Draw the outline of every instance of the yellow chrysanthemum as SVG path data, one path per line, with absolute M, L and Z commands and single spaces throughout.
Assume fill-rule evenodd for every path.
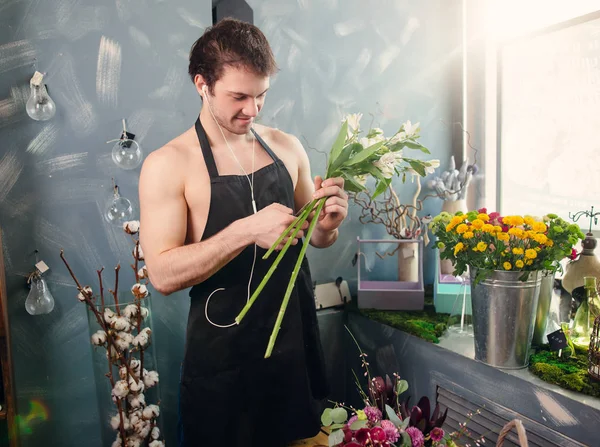
M 462 223 L 457 226 L 456 231 L 458 234 L 462 234 L 466 232 L 468 230 L 468 226 L 466 224 Z
M 503 216 L 502 223 L 505 225 L 512 225 L 512 216 L 505 216 L 504 218 Z
M 472 226 L 476 229 L 479 230 L 483 227 L 484 223 L 481 219 L 476 219 L 472 222 Z
M 477 246 L 478 251 L 480 251 L 482 252 L 486 250 L 488 246 L 485 242 L 482 241 L 478 243 Z
M 455 216 L 451 219 L 451 223 L 455 225 L 455 226 L 459 224 L 463 221 L 462 216 Z
M 503 263 L 503 266 L 505 270 L 511 270 L 512 268 L 512 267 L 511 263 L 507 261 Z
M 548 238 L 545 245 L 549 246 L 547 247 L 552 247 L 554 244 L 553 240 L 552 240 Z
M 500 240 L 505 242 L 509 241 L 510 237 L 508 233 L 498 233 L 497 237 L 499 241 Z
M 515 255 L 523 255 L 524 253 L 524 249 L 519 247 L 516 247 L 512 249 L 512 253 Z
M 533 261 L 534 260 L 529 259 L 531 260 L 527 260 L 526 263 L 528 265 L 532 265 Z
M 535 247 L 534 250 L 539 253 L 541 251 L 541 247 L 537 246 L 539 247 Z
M 502 227 L 497 225 L 495 226 L 494 227 L 494 231 L 499 233 L 503 231 Z
M 547 229 L 546 225 L 542 222 L 535 222 L 532 227 L 533 230 L 539 233 L 544 233 L 548 230 Z
M 548 240 L 547 236 L 543 234 L 537 234 L 534 236 L 534 240 L 540 244 L 546 244 Z
M 523 236 L 523 230 L 519 228 L 510 228 L 508 232 L 509 234 L 514 236 L 520 238 Z
M 520 269 L 524 267 L 524 262 L 522 260 L 518 260 L 515 262 L 515 266 Z
M 524 223 L 527 225 L 532 226 L 534 224 L 535 220 L 530 216 L 526 216 L 524 219 Z
M 488 233 L 492 233 L 494 230 L 494 226 L 486 223 L 486 224 L 483 225 L 482 230 L 483 231 Z
M 536 250 L 532 249 L 527 249 L 525 252 L 525 257 L 528 259 L 534 259 L 537 257 L 537 253 Z
M 464 247 L 464 244 L 461 242 L 458 242 L 454 248 L 454 253 L 455 257 Z
M 484 213 L 481 213 L 476 217 L 484 222 L 488 222 L 490 220 L 489 215 L 488 215 Z
M 449 223 L 446 227 L 446 232 L 448 232 L 452 231 L 452 229 L 456 226 L 451 223 Z
M 467 231 L 463 234 L 463 238 L 466 239 L 470 239 L 474 237 L 474 233 L 471 231 Z
M 524 220 L 523 217 L 519 216 L 512 216 L 512 225 L 516 226 L 520 226 L 524 224 Z

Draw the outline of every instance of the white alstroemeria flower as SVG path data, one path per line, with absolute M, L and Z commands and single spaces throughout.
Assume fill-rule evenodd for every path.
M 127 331 L 131 330 L 131 324 L 128 319 L 124 316 L 118 316 L 113 319 L 113 320 L 111 324 L 111 327 L 118 331 Z
M 146 403 L 145 402 L 145 395 L 142 393 L 140 393 L 136 395 L 130 394 L 127 396 L 130 407 L 134 409 L 138 409 L 142 407 L 145 407 Z M 141 418 L 141 414 L 140 412 L 140 416 Z
M 425 170 L 426 174 L 431 174 L 435 173 L 435 169 L 439 167 L 440 165 L 440 161 L 436 159 L 434 159 L 428 161 L 429 165 L 425 167 Z
M 365 187 L 368 177 L 367 175 L 358 175 L 354 177 L 356 182 L 362 186 Z
M 104 311 L 104 319 L 106 323 L 110 324 L 115 320 L 116 316 L 114 312 L 109 308 L 105 308 Z
M 150 388 L 156 385 L 159 381 L 159 375 L 157 371 L 144 371 L 144 378 L 143 378 L 146 388 Z
M 165 445 L 163 441 L 155 440 L 149 444 L 149 447 L 165 447 Z
M 131 235 L 135 234 L 139 231 L 140 223 L 139 221 L 135 220 L 133 221 L 128 221 L 123 223 L 123 227 L 124 231 Z
M 144 391 L 145 387 L 143 380 L 139 379 L 136 383 L 136 379 L 132 377 L 129 377 L 129 388 L 131 392 L 136 393 L 140 393 Z
M 129 349 L 131 343 L 132 343 L 134 338 L 132 334 L 125 332 L 121 331 L 117 333 L 116 332 L 114 342 L 118 349 L 122 351 Z
M 129 388 L 127 383 L 125 380 L 121 380 L 116 382 L 112 391 L 112 395 L 115 397 L 120 398 L 124 398 L 129 392 Z
M 148 296 L 148 290 L 146 286 L 142 284 L 138 283 L 137 283 L 133 286 L 132 286 L 131 290 L 136 299 L 140 299 L 144 298 Z
M 107 339 L 107 335 L 105 331 L 103 330 L 98 330 L 97 332 L 92 335 L 91 340 L 92 344 L 97 346 L 101 346 L 105 343 Z
M 400 142 L 401 142 L 407 139 L 406 133 L 404 132 L 399 132 L 391 138 L 389 142 L 390 144 L 394 144 Z
M 143 409 L 143 418 L 147 420 L 158 417 L 160 413 L 160 410 L 158 406 L 154 404 L 152 404 Z
M 367 137 L 360 138 L 359 142 L 365 149 L 375 144 L 385 140 L 385 137 L 381 134 L 377 134 L 370 138 L 365 138 Z
M 160 430 L 158 427 L 154 427 L 151 432 L 151 437 L 153 440 L 157 440 L 160 436 Z
M 114 430 L 118 430 L 120 426 L 120 416 L 118 413 L 112 417 L 110 422 L 111 426 Z M 123 425 L 125 430 L 129 430 L 130 426 L 130 422 L 127 417 L 123 414 Z
M 390 178 L 394 176 L 395 170 L 395 166 L 401 162 L 402 158 L 402 152 L 386 152 L 378 161 L 374 162 L 374 166 L 380 170 L 385 178 Z
M 141 245 L 138 244 L 134 250 L 134 257 L 138 257 L 136 258 L 140 261 L 143 261 L 144 259 L 143 249 L 142 249 Z
M 139 280 L 140 279 L 144 279 L 148 278 L 148 271 L 146 265 L 143 265 L 138 271 Z
M 123 316 L 124 316 L 129 319 L 136 316 L 138 312 L 138 306 L 135 304 L 128 304 L 123 311 Z
M 418 122 L 413 125 L 410 120 L 409 120 L 404 123 L 402 128 L 406 135 L 406 138 L 412 138 L 417 132 L 419 130 L 420 122 Z
M 345 116 L 342 120 L 342 122 L 347 121 L 348 123 L 348 138 L 350 138 L 355 132 L 359 130 L 359 124 L 362 117 L 362 113 L 357 113 L 353 114 L 349 114 Z
M 91 298 L 92 296 L 92 290 L 90 286 L 87 286 L 83 287 L 82 291 L 78 293 L 77 297 L 79 301 L 84 302 L 86 298 Z

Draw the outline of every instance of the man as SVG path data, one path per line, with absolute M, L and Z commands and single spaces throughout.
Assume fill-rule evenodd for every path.
M 326 398 L 327 389 L 310 273 L 304 258 L 271 358 L 265 359 L 264 355 L 292 270 L 300 251 L 300 231 L 256 302 L 238 326 L 233 321 L 272 264 L 275 256 L 263 261 L 262 256 L 294 219 L 294 213 L 315 197 L 328 197 L 310 241 L 314 247 L 328 247 L 337 240 L 339 226 L 347 215 L 348 200 L 341 178 L 312 180 L 308 157 L 298 139 L 281 131 L 252 123 L 264 104 L 270 76 L 277 70 L 273 55 L 265 36 L 255 26 L 228 18 L 207 29 L 194 45 L 190 54 L 189 73 L 204 103 L 196 125 L 148 156 L 144 163 L 140 178 L 141 242 L 151 283 L 164 296 L 192 285 L 180 393 L 182 435 L 181 446 L 284 446 L 291 440 L 315 436 L 320 426 L 314 399 Z

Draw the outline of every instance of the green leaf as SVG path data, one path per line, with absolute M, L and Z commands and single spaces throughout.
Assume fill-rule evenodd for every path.
M 358 430 L 367 426 L 368 422 L 367 420 L 357 420 L 350 426 L 351 430 Z
M 374 199 L 379 195 L 386 191 L 389 186 L 391 183 L 391 179 L 387 179 L 384 181 L 378 181 L 375 192 L 373 193 L 372 198 L 373 199 Z
M 408 382 L 405 380 L 400 380 L 397 385 L 397 391 L 396 389 L 397 395 L 401 395 L 403 393 L 408 390 L 409 386 Z
M 430 154 L 430 152 L 427 148 L 416 142 L 410 141 L 405 141 L 403 144 L 407 147 L 414 149 L 420 150 L 422 152 L 426 154 Z
M 403 429 L 406 429 L 408 426 L 410 422 L 410 417 L 406 417 L 408 418 L 405 418 L 401 425 L 402 430 Z
M 326 408 L 323 412 L 321 416 L 321 422 L 323 426 L 330 426 L 333 422 L 331 414 L 332 410 L 331 408 Z
M 350 166 L 355 165 L 367 159 L 378 151 L 383 145 L 386 141 L 380 141 L 359 152 L 353 157 L 343 164 L 346 166 Z
M 341 153 L 344 146 L 345 141 L 346 141 L 348 125 L 347 121 L 345 121 L 342 126 L 338 135 L 332 147 L 330 153 L 329 166 L 333 165 Z
M 342 443 L 344 440 L 344 432 L 341 430 L 337 430 L 335 431 L 334 431 L 329 435 L 328 440 L 329 447 L 333 447 L 338 445 Z
M 411 439 L 409 434 L 405 432 L 403 432 L 402 435 L 402 447 L 411 447 L 412 445 L 412 439 Z
M 332 410 L 331 415 L 332 418 L 334 423 L 339 424 L 346 422 L 348 418 L 348 415 L 347 410 L 341 407 L 339 407 Z
M 427 176 L 426 175 L 425 169 L 422 164 L 417 161 L 413 160 L 410 160 L 408 161 L 411 166 L 417 173 L 423 177 Z
M 345 423 L 341 423 L 339 424 L 334 424 L 329 427 L 331 430 L 335 430 L 340 429 L 346 426 L 346 424 Z
M 386 404 L 385 408 L 389 419 L 396 427 L 400 427 L 402 424 L 402 422 L 395 412 L 390 406 Z
M 341 175 L 343 179 L 344 177 L 344 189 L 351 192 L 360 192 L 365 190 L 365 188 L 359 183 L 350 175 L 345 173 Z
M 349 159 L 351 154 L 356 151 L 362 151 L 362 146 L 358 143 L 354 143 L 348 145 L 344 147 L 340 154 L 337 158 L 330 166 L 329 171 L 326 177 L 329 178 L 333 176 L 333 173 Z

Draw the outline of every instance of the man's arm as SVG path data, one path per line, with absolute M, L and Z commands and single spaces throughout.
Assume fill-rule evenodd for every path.
M 139 187 L 140 205 L 140 242 L 143 251 L 150 280 L 155 289 L 161 293 L 167 295 L 205 281 L 237 256 L 245 247 L 254 243 L 263 248 L 270 248 L 277 238 L 294 220 L 291 209 L 279 204 L 273 204 L 248 217 L 234 222 L 213 236 L 203 241 L 185 245 L 187 229 L 187 205 L 184 193 L 183 169 L 179 167 L 171 154 L 161 149 L 150 154 L 144 163 L 140 177 Z M 294 246 L 303 235 L 301 230 L 292 243 Z M 284 239 L 277 249 L 280 249 L 286 241 Z
M 313 200 L 315 193 L 320 197 L 329 196 L 327 200 L 311 238 L 310 244 L 318 248 L 325 248 L 331 246 L 337 239 L 339 233 L 337 229 L 347 214 L 347 196 L 343 189 L 343 179 L 326 179 L 323 185 L 321 177 L 316 177 L 314 184 L 311 175 L 309 158 L 301 143 L 296 137 L 290 136 L 294 150 L 297 154 L 298 160 L 298 179 L 294 195 L 296 211 L 300 209 L 306 204 Z
M 184 182 L 180 171 L 173 160 L 173 155 L 159 150 L 150 154 L 145 161 L 141 172 L 139 186 L 140 212 L 140 243 L 142 247 L 150 279 L 156 290 L 165 295 L 184 289 L 207 279 L 238 255 L 252 240 L 248 232 L 244 231 L 238 220 L 214 236 L 204 241 L 184 246 L 187 229 L 187 205 L 184 195 Z

